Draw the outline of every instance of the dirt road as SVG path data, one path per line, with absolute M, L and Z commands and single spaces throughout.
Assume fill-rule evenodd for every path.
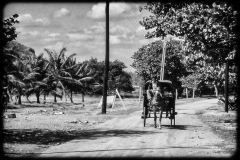
M 179 113 L 176 116 L 176 125 L 171 127 L 169 119 L 163 117 L 162 124 L 162 129 L 157 129 L 153 127 L 153 118 L 147 119 L 146 127 L 143 127 L 143 121 L 140 117 L 141 111 L 135 112 L 127 116 L 121 116 L 101 124 L 85 133 L 84 137 L 80 136 L 76 139 L 60 145 L 51 147 L 39 155 L 41 157 L 226 157 L 230 156 L 221 146 L 223 142 L 222 139 L 212 133 L 210 128 L 199 120 L 196 114 L 200 109 L 204 109 L 213 105 L 218 101 L 215 99 L 206 99 L 200 101 L 184 103 L 179 101 L 176 105 L 176 111 Z

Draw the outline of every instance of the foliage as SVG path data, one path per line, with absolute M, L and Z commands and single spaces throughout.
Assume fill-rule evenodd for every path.
M 136 73 L 140 76 L 142 76 L 145 81 L 145 82 L 153 77 L 158 77 L 159 79 L 161 69 L 162 53 L 163 42 L 161 41 L 157 41 L 150 44 L 143 46 L 136 52 L 134 54 L 132 57 L 134 60 L 132 67 L 136 69 Z M 180 88 L 180 84 L 178 80 L 181 76 L 186 75 L 186 71 L 185 67 L 182 63 L 181 61 L 182 57 L 180 53 L 181 51 L 178 44 L 177 45 L 175 41 L 170 41 L 167 45 L 165 61 L 165 78 L 163 79 L 167 79 L 172 81 L 176 88 Z
M 150 2 L 140 8 L 140 11 L 147 10 L 152 14 L 148 17 L 143 17 L 143 20 L 139 23 L 147 30 L 153 30 L 145 35 L 146 38 L 151 38 L 158 37 L 162 38 L 169 34 L 179 37 L 184 37 L 186 41 L 187 50 L 182 53 L 183 57 L 182 61 L 189 73 L 194 72 L 199 72 L 204 75 L 206 83 L 219 84 L 221 88 L 222 80 L 224 80 L 222 76 L 216 76 L 215 72 L 223 71 L 225 62 L 230 60 L 234 62 L 230 68 L 230 86 L 236 83 L 236 61 L 237 35 L 238 12 L 236 6 L 228 2 L 217 2 L 210 5 L 210 2 L 204 3 L 187 3 L 179 2 L 181 3 L 165 2 Z M 237 89 L 236 85 L 233 89 Z
M 126 72 L 122 69 L 126 68 L 125 64 L 124 63 L 119 61 L 120 60 L 116 60 L 114 61 L 109 63 L 109 71 L 108 86 L 108 90 L 113 90 L 118 89 L 119 93 L 120 91 L 131 92 L 134 90 L 134 89 L 131 82 L 131 76 Z

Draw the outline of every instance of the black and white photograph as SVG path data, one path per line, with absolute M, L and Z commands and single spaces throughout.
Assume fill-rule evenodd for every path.
M 2 23 L 1 86 L 2 140 L 3 144 L 2 153 L 5 158 L 177 158 L 230 158 L 237 157 L 237 134 L 238 130 L 237 115 L 239 103 L 238 64 L 238 10 L 238 3 L 234 1 L 173 1 L 169 0 L 149 1 L 93 1 L 14 1 L 4 2 L 2 6 Z

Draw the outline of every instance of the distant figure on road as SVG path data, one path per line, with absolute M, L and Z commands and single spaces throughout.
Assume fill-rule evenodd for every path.
M 154 92 L 154 96 L 152 102 L 154 114 L 154 126 L 156 129 L 157 125 L 156 121 L 157 117 L 156 112 L 159 111 L 159 127 L 157 127 L 161 129 L 161 125 L 162 113 L 165 108 L 165 103 L 164 98 L 161 92 L 160 86 L 158 86 L 155 93 Z
M 156 77 L 153 77 L 152 80 L 152 88 L 153 92 L 155 92 L 157 88 L 157 82 Z
M 152 107 L 152 100 L 154 95 L 153 92 L 152 87 L 153 86 L 149 85 L 147 91 L 147 97 L 149 104 L 150 107 Z

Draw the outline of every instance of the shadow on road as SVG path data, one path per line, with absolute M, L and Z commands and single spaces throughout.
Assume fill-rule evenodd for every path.
M 60 130 L 52 131 L 48 130 L 30 129 L 23 129 L 19 130 L 13 129 L 6 129 L 8 130 L 3 130 L 4 139 L 4 143 L 12 143 L 29 144 L 48 145 L 58 143 L 62 143 L 73 140 L 73 139 L 77 140 L 88 139 L 94 139 L 108 137 L 125 137 L 134 136 L 134 137 L 143 135 L 144 134 L 153 134 L 158 132 L 153 131 L 149 131 L 129 130 L 119 130 L 115 129 L 111 130 L 105 130 L 93 129 L 84 131 L 80 130 L 68 131 Z
M 210 147 L 203 147 L 199 146 L 195 147 L 191 146 L 163 146 L 165 147 L 151 148 L 152 147 L 146 148 L 126 148 L 122 149 L 124 148 L 109 149 L 105 150 L 106 149 L 92 150 L 76 151 L 60 152 L 56 152 L 44 153 L 40 153 L 44 155 L 59 154 L 59 153 L 62 154 L 67 153 L 65 154 L 77 153 L 86 152 L 84 153 L 89 152 L 107 152 L 124 151 L 133 151 L 142 150 L 140 151 L 149 150 L 153 151 L 156 150 L 168 149 L 172 149 L 176 148 L 174 149 L 186 148 L 199 150 L 200 149 L 211 149 L 211 145 Z
M 203 126 L 189 125 L 171 125 L 173 126 L 169 125 L 162 125 L 162 127 L 170 129 L 184 130 L 187 130 L 189 128 L 201 127 Z

